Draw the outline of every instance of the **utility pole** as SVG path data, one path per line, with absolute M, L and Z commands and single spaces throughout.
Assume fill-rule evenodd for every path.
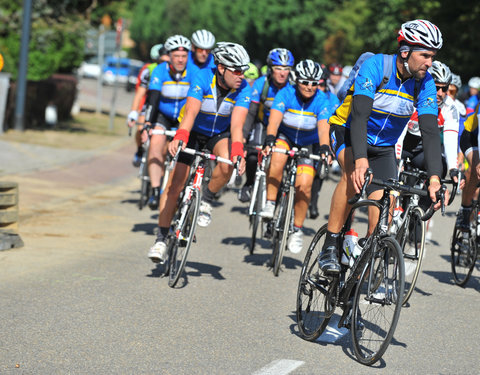
M 32 0 L 23 0 L 23 13 L 22 32 L 20 50 L 20 58 L 18 75 L 17 80 L 17 90 L 15 112 L 15 124 L 14 129 L 18 131 L 24 131 L 24 115 L 26 91 L 26 80 L 28 64 L 28 56 L 30 35 L 31 23 L 31 16 Z
M 120 65 L 120 54 L 122 38 L 123 26 L 123 18 L 119 18 L 116 24 L 116 51 L 117 59 L 115 75 L 114 80 L 113 94 L 111 102 L 110 110 L 110 114 L 109 131 L 113 131 L 114 127 L 114 119 L 116 111 L 116 103 L 118 87 L 117 76 Z
M 100 74 L 97 81 L 97 89 L 96 112 L 97 114 L 101 113 L 102 107 L 103 83 L 103 69 L 105 49 L 104 45 L 105 39 L 105 27 L 102 23 L 99 28 L 98 45 L 98 63 L 100 67 Z

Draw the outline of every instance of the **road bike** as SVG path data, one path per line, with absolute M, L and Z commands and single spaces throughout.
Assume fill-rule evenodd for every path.
M 363 249 L 351 267 L 342 264 L 339 275 L 324 274 L 319 267 L 318 260 L 327 230 L 327 225 L 322 226 L 314 237 L 307 251 L 298 283 L 296 317 L 301 338 L 311 341 L 316 340 L 326 328 L 337 307 L 341 308 L 343 312 L 338 323 L 339 328 L 343 327 L 350 328 L 354 354 L 359 362 L 366 365 L 372 365 L 380 359 L 386 350 L 393 336 L 400 314 L 404 293 L 404 264 L 402 251 L 397 241 L 388 233 L 391 198 L 390 194 L 391 190 L 426 196 L 428 192 L 403 185 L 395 180 L 383 181 L 372 178 L 371 171 L 367 171 L 361 193 L 348 201 L 352 206 L 340 234 L 341 244 L 346 234 L 351 228 L 355 210 L 373 206 L 379 209 L 379 220 L 371 235 L 358 242 Z M 382 198 L 378 200 L 362 199 L 370 180 L 384 189 Z M 422 220 L 428 220 L 434 212 L 432 204 Z

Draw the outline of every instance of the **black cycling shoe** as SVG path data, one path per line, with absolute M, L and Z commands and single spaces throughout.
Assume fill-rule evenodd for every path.
M 147 205 L 151 208 L 149 209 L 154 210 L 158 209 L 159 205 L 160 191 L 159 193 L 160 188 L 153 188 L 153 190 L 152 194 L 149 198 L 147 202 Z
M 311 205 L 309 208 L 309 215 L 311 219 L 316 219 L 319 215 L 318 209 L 315 205 Z
M 250 202 L 251 198 L 251 194 L 252 186 L 245 185 L 239 190 L 238 195 L 238 200 L 243 203 Z
M 336 274 L 340 273 L 340 265 L 338 261 L 337 248 L 334 246 L 328 246 L 327 248 L 323 249 L 319 256 L 318 262 L 320 268 L 324 274 Z

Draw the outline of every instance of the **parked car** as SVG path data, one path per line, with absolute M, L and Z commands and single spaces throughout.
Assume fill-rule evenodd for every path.
M 132 59 L 130 63 L 130 65 L 126 87 L 126 91 L 129 92 L 135 89 L 136 84 L 138 75 L 141 69 L 144 65 L 143 61 L 138 60 L 134 60 Z
M 119 58 L 110 56 L 106 58 L 103 67 L 103 79 L 102 83 L 105 84 L 112 85 L 116 82 L 122 84 L 126 84 L 128 80 L 128 74 L 130 66 L 130 59 L 126 58 Z
M 100 75 L 101 71 L 100 65 L 98 63 L 98 58 L 95 56 L 87 60 L 81 63 L 81 64 L 78 70 L 78 75 L 82 78 L 91 78 L 98 79 Z

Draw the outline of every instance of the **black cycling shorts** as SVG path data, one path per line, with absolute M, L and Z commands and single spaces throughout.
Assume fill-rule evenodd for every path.
M 168 118 L 159 111 L 158 112 L 157 118 L 155 122 L 155 124 L 154 122 L 155 127 L 161 127 L 166 130 L 170 130 L 173 128 L 177 128 L 178 126 L 178 122 L 177 120 L 173 120 Z
M 330 135 L 330 145 L 332 150 L 334 154 L 337 159 L 340 152 L 347 147 L 351 147 L 350 130 L 344 126 L 336 125 L 330 125 L 329 133 Z
M 292 142 L 287 136 L 280 132 L 277 136 L 276 144 L 280 144 L 284 146 L 288 151 L 295 147 L 299 150 L 302 148 L 307 149 L 310 154 L 320 155 L 320 146 L 318 143 L 310 145 L 301 146 Z M 309 158 L 299 158 L 297 164 L 299 166 L 308 166 L 313 168 L 313 175 L 315 175 L 315 171 L 317 167 L 318 161 L 315 161 Z
M 198 151 L 205 150 L 205 149 L 212 153 L 216 144 L 222 139 L 230 137 L 230 131 L 226 131 L 210 137 L 203 134 L 192 131 L 190 134 L 188 143 L 186 147 L 194 149 Z M 180 153 L 178 160 L 178 162 L 191 166 L 196 156 L 185 153 Z
M 465 156 L 472 151 L 477 150 L 478 150 L 478 129 L 474 130 L 476 131 L 470 132 L 466 130 L 463 131 L 460 137 L 460 148 L 463 153 Z

